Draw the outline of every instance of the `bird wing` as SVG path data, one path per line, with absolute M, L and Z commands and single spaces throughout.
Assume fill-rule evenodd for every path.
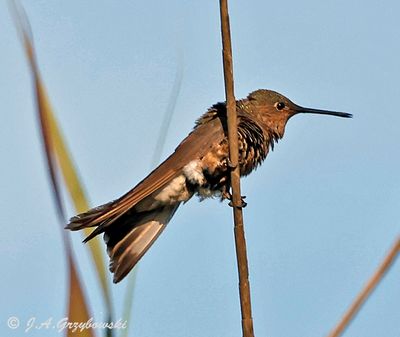
M 97 226 L 102 223 L 102 228 L 113 222 L 142 200 L 163 187 L 181 172 L 182 168 L 191 161 L 200 158 L 205 155 L 214 144 L 221 142 L 224 137 L 224 132 L 220 118 L 216 117 L 204 124 L 197 125 L 195 129 L 182 141 L 171 156 L 170 156 L 161 164 L 131 190 L 116 200 L 95 208 L 71 218 L 70 223 L 67 228 L 73 230 L 78 230 L 87 227 Z

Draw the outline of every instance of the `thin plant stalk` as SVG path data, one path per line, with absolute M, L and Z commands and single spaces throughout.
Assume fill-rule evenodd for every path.
M 347 311 L 339 322 L 335 327 L 330 333 L 327 337 L 337 337 L 341 336 L 348 327 L 352 321 L 358 313 L 364 304 L 389 270 L 393 264 L 400 251 L 400 237 L 398 237 L 395 243 L 390 250 L 376 270 L 375 272 L 365 285 L 364 287 L 354 300 Z
M 234 225 L 234 230 L 236 251 L 239 280 L 239 289 L 242 321 L 242 332 L 244 337 L 252 337 L 254 336 L 251 306 L 250 290 L 246 243 L 245 239 L 242 206 L 241 208 L 242 201 L 240 183 L 239 153 L 238 148 L 237 120 L 236 109 L 236 102 L 234 94 L 233 67 L 230 30 L 227 0 L 220 0 L 220 6 L 221 28 L 223 51 L 223 61 L 226 101 L 228 130 L 229 152 L 231 170 L 230 179 L 231 177 L 232 198 Z

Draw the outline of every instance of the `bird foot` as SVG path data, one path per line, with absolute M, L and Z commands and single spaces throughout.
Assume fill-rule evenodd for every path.
M 231 201 L 232 199 L 232 195 L 229 191 L 225 190 L 221 193 L 221 201 L 225 199 L 227 199 Z
M 236 165 L 234 165 L 231 161 L 229 157 L 225 159 L 225 162 L 226 166 L 233 170 L 238 166 Z
M 231 201 L 227 204 L 231 207 L 244 208 L 247 206 L 247 202 L 246 202 L 243 200 L 247 197 L 245 196 L 241 196 L 241 200 L 239 205 L 235 206 L 234 207 L 232 199 L 228 199 Z
M 228 206 L 229 205 L 230 207 L 234 207 L 233 203 L 233 199 L 232 195 L 228 189 L 226 188 L 224 188 L 221 194 L 221 201 L 225 199 L 229 200 Z M 247 203 L 243 200 L 246 199 L 246 196 L 241 196 L 241 200 L 239 205 L 236 207 L 243 208 L 247 206 Z

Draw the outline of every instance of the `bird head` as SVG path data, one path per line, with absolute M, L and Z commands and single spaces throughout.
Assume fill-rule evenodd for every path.
M 251 111 L 260 120 L 264 127 L 266 127 L 280 138 L 283 137 L 287 121 L 293 116 L 300 113 L 328 115 L 347 118 L 351 118 L 353 116 L 348 113 L 302 107 L 294 103 L 284 96 L 274 91 L 264 89 L 260 89 L 253 92 L 248 95 L 248 100 L 252 107 Z

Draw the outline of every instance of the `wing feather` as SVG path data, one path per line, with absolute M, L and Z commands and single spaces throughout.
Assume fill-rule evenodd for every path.
M 197 125 L 195 129 L 181 142 L 172 155 L 171 155 L 145 178 L 135 187 L 119 198 L 111 202 L 95 208 L 72 218 L 70 224 L 66 227 L 72 230 L 76 230 L 101 224 L 103 228 L 110 224 L 124 214 L 138 203 L 156 191 L 163 188 L 167 184 L 175 177 L 180 174 L 184 166 L 193 160 L 200 158 L 205 155 L 216 142 L 221 142 L 224 136 L 224 132 L 220 118 L 215 118 L 204 124 Z

